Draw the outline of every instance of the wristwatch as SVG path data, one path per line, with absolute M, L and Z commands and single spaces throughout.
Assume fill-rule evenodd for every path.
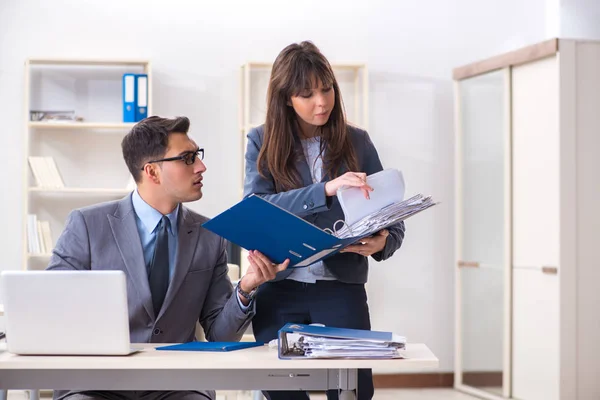
M 257 290 L 257 288 L 254 289 L 249 292 L 245 292 L 241 287 L 239 283 L 237 285 L 237 291 L 241 296 L 250 301 L 252 301 L 254 298 L 256 294 Z

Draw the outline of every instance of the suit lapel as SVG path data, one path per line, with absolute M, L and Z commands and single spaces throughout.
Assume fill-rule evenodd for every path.
M 137 228 L 136 222 L 130 195 L 120 202 L 117 212 L 113 215 L 108 215 L 109 224 L 115 239 L 116 243 L 133 284 L 137 291 L 141 302 L 152 319 L 154 316 L 154 312 L 152 304 L 151 295 L 141 242 Z
M 185 277 L 189 270 L 197 245 L 201 226 L 199 222 L 196 222 L 188 210 L 184 207 L 180 206 L 178 234 L 178 245 L 175 260 L 175 267 L 172 279 L 169 285 L 163 305 L 157 319 L 161 317 L 170 305 L 178 291 Z

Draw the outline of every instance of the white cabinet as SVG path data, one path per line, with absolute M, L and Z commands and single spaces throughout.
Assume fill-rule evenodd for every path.
M 545 59 L 512 68 L 512 144 L 513 226 L 512 236 L 513 244 L 513 266 L 518 268 L 523 267 L 538 267 L 542 265 L 558 266 L 559 258 L 559 222 L 560 178 L 559 174 L 560 160 L 559 148 L 560 144 L 558 61 L 556 55 Z
M 559 306 L 559 279 L 557 275 L 544 274 L 535 269 L 516 268 L 513 272 L 513 304 L 512 375 L 513 379 L 512 396 L 517 399 L 536 400 L 559 400 L 559 350 L 556 346 L 559 342 L 559 315 L 557 311 Z
M 556 55 L 541 60 L 514 67 L 512 71 L 513 211 L 513 311 L 512 344 L 513 375 L 512 395 L 519 399 L 559 400 L 559 324 L 559 277 L 541 271 L 558 272 L 560 249 L 560 176 L 559 75 L 559 63 Z
M 484 398 L 514 398 L 524 400 L 575 400 L 600 399 L 600 254 L 599 248 L 600 214 L 600 48 L 600 42 L 555 39 L 454 70 L 457 92 L 457 265 L 457 310 L 456 387 Z M 493 390 L 481 379 L 473 381 L 465 377 L 486 372 L 484 361 L 498 356 L 498 335 L 502 337 L 503 366 L 491 372 L 503 374 L 502 391 Z M 490 91 L 472 91 L 468 86 L 503 73 L 506 101 L 490 101 Z M 501 264 L 504 303 L 491 308 L 490 301 L 501 278 L 485 272 L 491 255 L 502 253 L 507 256 Z M 478 156 L 463 144 L 468 137 L 484 135 L 478 140 L 496 148 L 479 151 L 488 158 L 477 164 L 468 161 Z M 509 167 L 502 174 L 494 173 L 483 166 L 496 164 L 500 152 Z M 504 314 L 501 326 L 491 333 L 489 322 L 484 329 L 483 323 Z M 487 335 L 488 348 L 468 335 L 473 330 Z M 469 274 L 487 275 L 488 279 L 468 279 L 465 267 L 475 267 Z M 487 179 L 465 181 L 466 176 L 480 174 L 485 170 Z M 478 251 L 466 252 L 464 242 L 478 245 Z M 476 363 L 477 371 L 469 370 L 469 360 Z M 479 232 L 476 240 L 469 236 L 473 228 Z M 472 195 L 480 191 L 496 196 Z M 470 228 L 474 221 L 480 221 L 479 227 Z M 478 121 L 477 129 L 473 129 L 472 119 Z M 498 132 L 503 132 L 503 140 L 498 141 Z M 503 201 L 507 202 L 502 209 L 496 205 Z M 466 355 L 479 354 L 478 360 Z M 493 215 L 482 215 L 482 209 Z M 495 192 L 504 183 L 504 190 Z
M 508 310 L 507 306 L 510 266 L 510 184 L 510 150 L 509 133 L 510 125 L 507 119 L 510 109 L 509 97 L 510 83 L 507 69 L 483 74 L 463 80 L 457 84 L 457 104 L 459 127 L 456 145 L 457 234 L 456 253 L 459 267 L 456 274 L 457 292 L 456 302 L 457 328 L 456 336 L 457 344 L 455 380 L 457 387 L 475 387 L 479 392 L 502 395 L 508 384 L 508 368 L 506 354 L 508 342 L 503 328 Z

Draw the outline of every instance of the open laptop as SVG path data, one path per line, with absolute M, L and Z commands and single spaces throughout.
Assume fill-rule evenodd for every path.
M 123 271 L 3 271 L 0 275 L 0 292 L 4 306 L 7 347 L 9 351 L 16 354 L 47 355 L 126 355 L 137 351 L 130 348 L 128 309 L 125 275 Z

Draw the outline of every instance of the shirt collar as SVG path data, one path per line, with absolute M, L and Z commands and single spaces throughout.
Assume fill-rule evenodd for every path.
M 153 233 L 157 226 L 161 220 L 163 215 L 143 200 L 136 189 L 133 193 L 132 198 L 132 202 L 135 213 L 149 233 Z M 178 219 L 179 205 L 175 210 L 166 216 L 169 218 L 170 224 L 170 233 L 175 236 L 177 236 L 178 228 Z

